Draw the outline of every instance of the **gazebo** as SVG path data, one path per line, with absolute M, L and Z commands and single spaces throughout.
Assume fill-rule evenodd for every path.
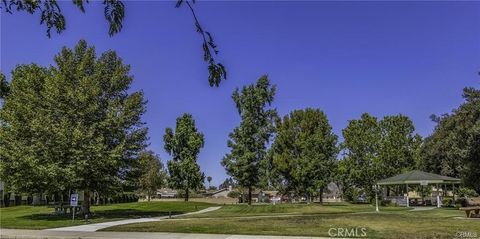
M 417 170 L 413 170 L 405 173 L 381 180 L 375 183 L 378 189 L 378 186 L 397 185 L 405 185 L 407 194 L 406 201 L 407 208 L 409 205 L 409 200 L 408 191 L 409 185 L 420 185 L 424 186 L 431 185 L 436 185 L 437 193 L 437 207 L 440 207 L 439 185 L 453 185 L 453 195 L 455 200 L 455 184 L 460 184 L 460 179 L 440 175 L 421 171 Z M 376 211 L 378 211 L 378 200 L 376 196 Z

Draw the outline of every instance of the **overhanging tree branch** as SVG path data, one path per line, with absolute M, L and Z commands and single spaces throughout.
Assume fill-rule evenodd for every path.
M 40 24 L 45 24 L 47 28 L 46 33 L 49 38 L 51 37 L 51 30 L 55 29 L 58 34 L 62 33 L 66 28 L 66 19 L 59 6 L 57 0 L 1 0 L 2 4 L 0 8 L 11 14 L 15 11 L 19 12 L 24 11 L 30 14 L 40 12 Z M 224 65 L 216 61 L 215 57 L 219 52 L 210 32 L 204 30 L 200 23 L 192 5 L 196 0 L 177 0 L 175 7 L 179 8 L 185 3 L 188 7 L 193 15 L 197 32 L 202 35 L 202 46 L 204 53 L 204 60 L 208 65 L 209 76 L 208 79 L 210 86 L 219 86 L 222 80 L 226 80 L 227 74 Z M 125 6 L 121 0 L 104 0 L 102 4 L 104 5 L 104 15 L 106 20 L 109 24 L 109 35 L 112 36 L 121 31 L 123 26 L 123 22 L 125 15 Z M 73 4 L 78 7 L 81 12 L 85 12 L 84 3 L 88 4 L 90 0 L 72 0 Z

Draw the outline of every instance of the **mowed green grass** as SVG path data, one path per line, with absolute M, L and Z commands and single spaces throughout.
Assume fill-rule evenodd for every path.
M 189 202 L 175 201 L 163 202 L 154 201 L 150 202 L 142 202 L 115 204 L 102 206 L 93 206 L 91 210 L 93 214 L 90 216 L 89 223 L 95 223 L 134 218 L 164 216 L 170 213 L 175 214 L 179 214 L 203 209 L 215 205 L 215 204 L 200 202 Z M 0 228 L 37 229 L 41 229 L 79 225 L 84 224 L 83 219 L 77 220 L 72 224 L 72 214 L 62 215 L 53 215 L 54 209 L 43 206 L 13 206 L 15 207 L 0 208 Z
M 480 237 L 480 219 L 458 219 L 464 217 L 464 213 L 456 209 L 437 209 L 426 211 L 413 211 L 400 207 L 382 207 L 380 213 L 374 212 L 374 207 L 367 205 L 319 205 L 284 204 L 280 205 L 259 205 L 249 206 L 243 205 L 225 206 L 214 212 L 187 217 L 156 222 L 131 224 L 103 229 L 109 231 L 179 232 L 188 233 L 209 233 L 232 234 L 273 235 L 320 236 L 330 237 L 329 232 L 338 234 L 339 228 L 350 230 L 357 228 L 357 237 L 361 237 L 361 228 L 366 228 L 367 238 L 454 238 L 458 232 L 466 232 L 475 233 Z
M 344 203 L 326 203 L 322 205 L 316 203 L 304 204 L 296 203 L 298 204 L 279 204 L 275 205 L 271 204 L 258 204 L 250 206 L 241 204 L 233 205 L 225 205 L 219 210 L 203 214 L 192 215 L 188 218 L 212 218 L 255 216 L 298 215 L 321 214 L 326 214 L 362 212 L 370 212 L 375 209 L 370 205 L 364 205 Z M 401 207 L 389 207 L 387 211 L 403 211 L 408 209 Z

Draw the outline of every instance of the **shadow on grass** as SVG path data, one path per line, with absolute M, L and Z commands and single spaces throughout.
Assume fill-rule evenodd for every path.
M 156 217 L 172 215 L 177 215 L 185 212 L 175 211 L 170 212 L 166 211 L 144 211 L 133 209 L 111 209 L 113 210 L 92 211 L 89 216 L 89 220 L 100 219 L 124 219 L 126 218 L 131 219 L 149 217 Z M 53 214 L 41 213 L 36 213 L 38 214 L 25 215 L 17 218 L 33 220 L 61 221 L 68 220 L 72 220 L 72 214 L 70 213 L 58 215 Z M 75 214 L 77 219 L 83 218 L 83 214 Z

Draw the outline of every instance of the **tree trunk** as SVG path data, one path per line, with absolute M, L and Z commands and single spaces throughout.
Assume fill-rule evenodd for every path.
M 84 192 L 84 198 L 83 203 L 84 209 L 83 213 L 86 214 L 90 214 L 90 191 L 86 190 Z
M 10 200 L 11 194 L 12 193 L 8 192 L 4 194 L 4 205 L 5 207 L 9 207 L 10 205 Z
M 99 193 L 97 193 L 96 201 L 96 205 L 100 205 L 101 203 L 101 197 Z
M 188 202 L 189 198 L 189 190 L 190 189 L 186 188 L 185 195 L 185 202 Z
M 252 203 L 252 187 L 249 187 L 248 190 L 248 205 L 251 205 Z
M 151 192 L 149 191 L 147 192 L 148 202 L 150 202 L 151 198 Z
M 320 193 L 319 198 L 320 203 L 323 203 L 323 188 L 320 188 L 320 189 L 319 195 Z

